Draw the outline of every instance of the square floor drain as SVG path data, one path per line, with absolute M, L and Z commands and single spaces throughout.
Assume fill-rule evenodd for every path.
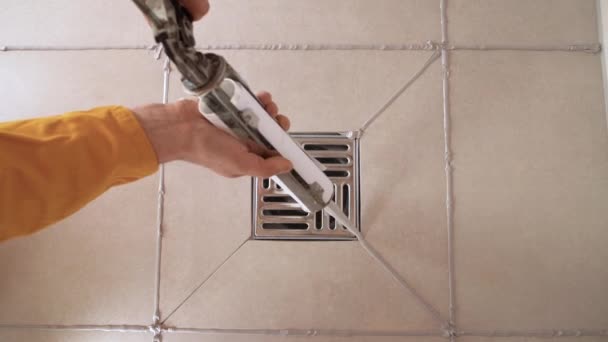
M 351 234 L 332 217 L 323 211 L 308 213 L 274 182 L 270 179 L 254 178 L 252 184 L 252 235 L 253 239 L 298 240 L 351 240 L 355 237 Z M 324 173 L 333 181 L 335 192 L 334 199 L 343 210 L 345 214 L 355 222 L 358 230 L 360 225 L 359 153 L 359 142 L 357 138 L 351 138 L 352 134 L 346 133 L 291 133 L 294 140 L 300 144 L 307 153 L 325 167 Z

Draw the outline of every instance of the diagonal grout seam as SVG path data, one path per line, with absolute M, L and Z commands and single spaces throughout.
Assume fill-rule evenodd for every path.
M 257 50 L 264 51 L 379 51 L 435 51 L 443 49 L 452 50 L 497 51 L 545 51 L 580 52 L 596 54 L 602 51 L 602 43 L 546 44 L 533 45 L 527 44 L 463 44 L 451 45 L 446 42 L 440 43 L 427 41 L 423 43 L 399 44 L 336 44 L 278 43 L 248 44 L 237 44 L 225 43 L 202 45 L 196 48 L 200 50 L 234 50 L 253 51 Z M 153 51 L 158 49 L 158 44 L 150 45 L 120 45 L 108 46 L 86 45 L 79 46 L 61 45 L 0 45 L 0 52 L 29 51 L 90 51 L 123 50 L 144 50 Z
M 244 246 L 246 242 L 250 240 L 249 236 L 248 238 L 241 243 L 238 247 L 223 260 L 214 270 L 197 285 L 195 289 L 188 294 L 177 306 L 177 307 L 170 312 L 160 323 L 162 325 L 181 307 L 210 279 L 231 259 L 233 255 L 234 255 Z
M 451 123 L 449 93 L 449 53 L 447 49 L 449 38 L 448 33 L 447 0 L 440 0 L 440 14 L 441 36 L 442 49 L 441 49 L 442 83 L 443 117 L 444 149 L 444 169 L 446 182 L 445 199 L 446 211 L 447 241 L 448 275 L 448 306 L 449 324 L 448 333 L 451 342 L 456 338 L 455 331 L 456 327 L 455 306 L 454 271 L 454 261 L 453 238 L 454 233 L 453 216 L 453 194 L 452 171 L 451 132 Z
M 435 51 L 425 63 L 421 69 L 415 74 L 400 88 L 390 97 L 388 101 L 377 110 L 363 125 L 359 130 L 360 138 L 364 133 L 399 97 L 416 81 L 416 80 L 420 78 L 429 67 L 438 59 L 440 55 L 439 51 Z

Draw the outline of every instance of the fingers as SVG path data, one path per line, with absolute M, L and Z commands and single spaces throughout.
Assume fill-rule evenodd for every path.
M 242 164 L 240 165 L 244 174 L 257 177 L 270 177 L 274 175 L 289 172 L 292 168 L 292 164 L 286 159 L 280 156 L 276 156 L 265 159 L 253 153 L 250 153 L 242 159 Z
M 265 109 L 275 120 L 284 130 L 288 130 L 290 127 L 290 121 L 285 115 L 279 114 L 279 110 L 277 104 L 272 100 L 272 96 L 269 92 L 263 91 L 259 93 L 258 92 L 257 96 L 259 100 L 262 104 Z
M 275 119 L 279 124 L 285 131 L 289 130 L 290 126 L 290 121 L 286 116 L 279 114 Z
M 274 118 L 276 119 L 276 117 L 278 114 L 278 106 L 273 102 L 269 102 L 265 107 L 266 111 Z
M 284 158 L 272 153 L 264 153 L 263 148 L 259 147 L 255 148 L 253 142 L 245 144 L 232 136 L 212 126 L 212 131 L 216 133 L 206 144 L 212 159 L 210 163 L 217 172 L 225 176 L 232 177 L 244 176 L 269 177 L 281 173 L 289 172 L 292 168 L 291 162 Z
M 259 101 L 265 106 L 268 104 L 272 102 L 272 97 L 270 93 L 266 91 L 263 91 L 257 94 L 257 96 Z
M 209 10 L 209 4 L 208 0 L 180 0 L 181 4 L 188 10 L 194 21 L 201 19 Z

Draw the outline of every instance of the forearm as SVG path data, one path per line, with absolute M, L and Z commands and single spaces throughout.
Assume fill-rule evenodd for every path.
M 159 163 L 164 163 L 176 160 L 185 159 L 185 155 L 187 151 L 191 150 L 192 141 L 192 137 L 198 125 L 202 119 L 200 114 L 179 110 L 179 102 L 171 104 L 151 104 L 134 107 L 132 111 L 146 134 L 156 154 Z
M 144 132 L 129 109 L 122 107 L 101 107 L 90 111 L 70 113 L 58 116 L 0 124 L 0 240 L 34 232 L 73 213 L 114 185 L 126 183 L 153 173 L 157 168 L 158 163 L 154 152 Z

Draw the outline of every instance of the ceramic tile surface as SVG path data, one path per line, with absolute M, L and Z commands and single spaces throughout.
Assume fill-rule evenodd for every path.
M 95 323 L 148 323 L 152 310 L 154 261 L 150 257 L 154 252 L 154 234 L 156 222 L 157 176 L 150 176 L 138 182 L 113 188 L 72 216 L 32 236 L 11 240 L 0 244 L 0 271 L 7 276 L 0 283 L 0 306 L 11 309 L 0 312 L 0 323 L 57 323 L 66 324 Z M 0 111 L 2 120 L 8 120 L 52 114 L 110 104 L 132 104 L 150 102 L 161 94 L 157 72 L 160 68 L 152 58 L 143 52 L 62 52 L 32 53 L 11 52 L 0 55 L 0 70 L 4 77 L 0 87 L 3 94 L 11 94 L 3 99 Z M 120 84 L 126 88 L 117 89 L 115 84 Z
M 257 92 L 264 90 L 271 92 L 282 113 L 290 117 L 292 124 L 291 131 L 343 131 L 359 129 L 370 116 L 374 113 L 404 84 L 422 67 L 427 59 L 431 56 L 431 52 L 371 51 L 315 51 L 311 52 L 277 51 L 222 51 L 220 52 L 227 59 Z M 176 98 L 184 96 L 178 76 L 174 76 L 171 88 Z
M 447 236 L 445 206 L 445 185 L 443 147 L 443 114 L 441 101 L 436 100 L 441 97 L 441 66 L 437 60 L 422 77 L 375 122 L 368 129 L 361 139 L 362 227 L 365 236 L 410 283 L 441 313 L 447 314 L 448 295 L 447 262 Z
M 238 328 L 264 328 L 281 329 L 295 327 L 305 329 L 362 329 L 366 330 L 427 329 L 437 328 L 436 322 L 405 290 L 354 242 L 278 242 L 250 241 L 243 246 L 188 302 L 167 321 L 169 325 L 191 327 Z
M 371 2 L 364 0 L 339 0 L 329 1 L 319 0 L 297 1 L 265 0 L 252 1 L 232 0 L 210 1 L 211 9 L 205 21 L 195 28 L 198 44 L 235 43 L 312 43 L 316 44 L 325 43 L 375 44 L 423 42 L 430 39 L 438 40 L 440 36 L 437 20 L 439 16 L 438 2 L 422 0 L 380 0 Z
M 138 182 L 111 189 L 75 214 L 32 236 L 18 238 L 0 243 L 0 271 L 6 275 L 0 283 L 0 306 L 11 309 L 0 311 L 0 324 L 101 324 L 148 323 L 152 313 L 154 261 L 150 256 L 154 254 L 154 240 L 156 197 L 156 176 L 151 176 Z
M 452 83 L 453 146 L 454 152 L 455 225 L 456 233 L 455 245 L 459 322 L 463 327 L 524 329 L 564 327 L 583 328 L 599 328 L 608 326 L 608 301 L 604 295 L 608 276 L 604 261 L 608 259 L 605 244 L 608 238 L 608 138 L 606 121 L 603 109 L 600 57 L 595 55 L 559 53 L 461 53 L 453 54 Z
M 151 102 L 158 102 L 162 92 L 162 64 L 154 60 L 151 53 L 144 51 L 82 51 L 78 52 L 8 52 L 0 54 L 0 74 L 2 78 L 0 85 L 0 91 L 6 95 L 0 105 L 0 121 L 12 120 L 57 114 L 69 111 L 89 109 L 96 106 L 111 105 L 133 106 Z
M 111 45 L 115 46 L 133 44 L 153 44 L 152 34 L 144 19 L 132 1 L 126 0 L 84 1 L 56 0 L 45 1 L 44 4 L 34 0 L 17 1 L 4 2 L 0 14 L 0 46 L 4 45 L 9 46 L 17 45 L 22 46 L 56 46 L 61 45 L 78 46 Z M 120 34 L 117 34 L 117 28 L 120 28 Z
M 543 45 L 593 43 L 598 43 L 598 31 L 595 0 L 449 0 L 448 7 L 449 38 L 451 43 L 460 44 L 510 44 Z
M 175 309 L 210 273 L 243 242 L 251 236 L 250 215 L 250 178 L 226 179 L 198 166 L 181 162 L 167 165 L 165 171 L 166 196 L 161 277 L 161 311 L 164 317 Z

